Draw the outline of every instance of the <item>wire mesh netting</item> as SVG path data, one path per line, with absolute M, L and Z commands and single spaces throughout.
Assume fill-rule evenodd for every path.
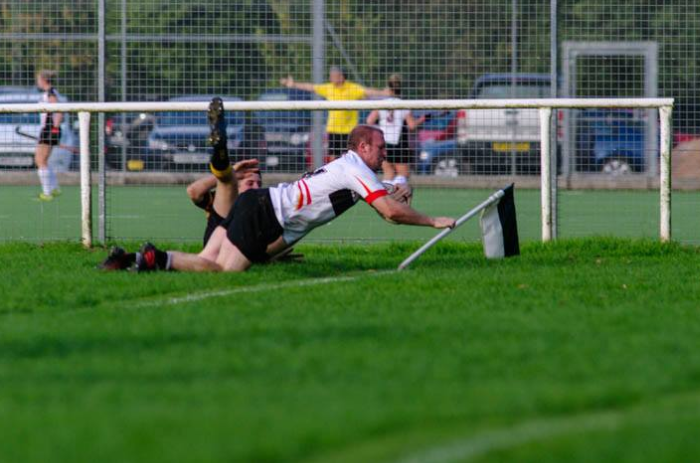
M 92 0 L 71 2 L 47 1 L 0 1 L 0 103 L 40 101 L 47 88 L 35 89 L 37 71 L 54 70 L 59 98 L 68 101 L 206 101 L 218 94 L 226 101 L 255 100 L 505 98 L 586 97 L 674 97 L 674 181 L 680 191 L 674 193 L 674 237 L 686 241 L 698 241 L 694 216 L 700 177 L 700 124 L 698 80 L 700 7 L 688 0 L 670 2 L 591 0 L 567 1 L 484 0 L 366 1 L 335 0 L 267 1 Z M 358 123 L 378 124 L 385 130 L 391 163 L 380 173 L 386 180 L 411 182 L 415 189 L 415 207 L 433 214 L 458 215 L 513 178 L 520 188 L 517 197 L 522 238 L 539 239 L 539 131 L 537 110 L 496 109 L 492 110 L 336 111 L 269 111 L 228 113 L 228 148 L 232 160 L 259 159 L 265 186 L 293 179 L 344 152 L 348 132 Z M 95 195 L 96 236 L 103 239 L 201 240 L 205 216 L 187 195 L 186 185 L 208 175 L 208 123 L 204 113 L 137 113 L 93 116 L 91 139 L 94 171 L 103 170 L 104 188 Z M 658 235 L 658 119 L 655 109 L 597 109 L 556 111 L 559 237 L 599 234 L 652 237 Z M 0 240 L 77 239 L 80 231 L 75 117 L 65 117 L 48 163 L 61 185 L 62 196 L 49 201 L 34 201 L 41 190 L 33 154 L 43 126 L 38 115 L 0 115 Z M 358 205 L 337 222 L 313 232 L 314 239 L 413 239 L 428 236 L 431 231 L 392 227 L 382 222 L 370 208 Z M 463 230 L 461 237 L 477 238 L 477 228 Z

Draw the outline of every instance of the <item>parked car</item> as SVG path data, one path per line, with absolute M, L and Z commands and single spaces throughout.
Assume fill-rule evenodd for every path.
M 105 121 L 106 149 L 106 159 L 108 167 L 119 170 L 123 170 L 123 161 L 126 161 L 126 169 L 130 171 L 139 171 L 145 169 L 145 163 L 144 159 L 147 153 L 148 145 L 148 138 L 155 125 L 155 115 L 146 113 L 121 113 L 117 114 L 110 114 Z M 122 159 L 125 153 L 127 159 Z
M 515 153 L 517 173 L 537 173 L 539 169 L 539 122 L 537 109 L 467 109 L 458 111 L 457 139 L 460 155 L 454 162 L 460 172 L 468 170 L 466 163 L 470 164 L 476 172 L 487 173 L 507 173 L 512 163 L 512 157 Z M 546 74 L 488 74 L 477 79 L 471 93 L 471 98 L 476 99 L 543 98 L 550 96 L 550 77 Z
M 430 112 L 431 118 L 419 127 L 416 139 L 418 155 L 416 165 L 416 173 L 425 175 L 432 174 L 439 176 L 455 177 L 460 174 L 458 162 L 459 154 L 455 137 L 457 120 L 456 111 Z
M 307 170 L 306 161 L 306 147 L 309 142 L 312 124 L 312 113 L 308 111 L 255 111 L 254 120 L 262 129 L 266 146 L 266 152 L 264 157 L 260 157 L 262 168 L 267 171 L 300 172 Z M 259 96 L 259 101 L 306 101 L 315 99 L 311 92 L 283 88 L 266 91 Z
M 34 154 L 37 141 L 40 131 L 40 114 L 36 113 L 16 114 L 12 113 L 0 113 L 0 168 L 30 168 L 34 166 Z M 51 165 L 58 171 L 65 171 L 78 167 L 77 157 L 73 151 L 77 151 L 78 143 L 78 138 L 71 126 L 71 114 L 65 113 L 61 125 L 62 132 L 60 146 L 54 147 L 50 160 Z M 40 101 L 41 95 L 37 90 L 31 87 L 12 87 L 11 91 L 6 88 L 0 92 L 0 104 L 33 104 Z M 69 100 L 61 95 L 58 101 L 65 102 Z
M 154 127 L 147 139 L 146 167 L 152 169 L 205 171 L 207 168 L 212 149 L 208 144 L 209 129 L 206 112 L 164 112 L 156 114 Z M 246 124 L 246 115 L 242 112 L 226 111 L 227 124 L 228 146 L 230 156 L 234 161 L 249 157 L 264 157 L 264 139 L 260 130 L 252 124 Z M 169 101 L 210 101 L 213 95 L 192 95 L 169 99 Z M 241 101 L 240 97 L 223 97 L 224 103 Z
M 600 109 L 580 110 L 576 117 L 576 172 L 601 172 L 613 175 L 618 175 L 643 171 L 645 166 L 645 159 L 644 142 L 646 122 L 642 116 L 643 112 L 638 110 Z

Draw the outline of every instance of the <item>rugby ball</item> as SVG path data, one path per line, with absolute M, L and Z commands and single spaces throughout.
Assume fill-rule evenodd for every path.
M 411 187 L 407 184 L 403 184 L 402 188 L 398 189 L 396 185 L 386 182 L 382 182 L 382 184 L 387 191 L 389 196 L 390 196 L 395 200 L 410 205 L 412 195 L 412 191 Z

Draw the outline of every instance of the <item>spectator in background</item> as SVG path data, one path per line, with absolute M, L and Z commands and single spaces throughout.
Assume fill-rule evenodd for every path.
M 414 155 L 409 142 L 409 131 L 414 130 L 428 119 L 429 115 L 425 115 L 415 119 L 410 110 L 374 110 L 368 115 L 366 123 L 371 125 L 378 124 L 384 135 L 387 146 L 387 156 L 382 165 L 384 181 L 396 185 L 408 182 L 410 175 L 410 165 L 414 160 Z M 401 75 L 392 73 L 388 80 L 388 88 L 391 93 L 391 99 L 399 99 L 401 95 Z
M 41 113 L 41 128 L 38 141 L 35 152 L 35 161 L 42 189 L 42 191 L 37 198 L 42 201 L 51 201 L 60 194 L 60 191 L 56 175 L 50 166 L 48 162 L 54 146 L 59 145 L 61 137 L 61 131 L 60 127 L 63 117 L 61 113 Z M 42 70 L 37 73 L 36 80 L 36 85 L 43 92 L 40 103 L 58 103 L 58 93 L 53 86 L 55 82 L 57 75 L 54 71 Z
M 333 65 L 330 69 L 329 78 L 330 82 L 325 84 L 319 84 L 296 82 L 291 75 L 280 80 L 281 85 L 292 88 L 316 93 L 327 100 L 357 100 L 369 97 L 382 97 L 391 96 L 391 91 L 387 89 L 380 90 L 366 87 L 346 80 L 346 75 L 342 68 Z M 329 155 L 333 158 L 343 155 L 347 142 L 348 136 L 359 121 L 358 111 L 350 110 L 331 110 L 327 122 L 328 146 Z

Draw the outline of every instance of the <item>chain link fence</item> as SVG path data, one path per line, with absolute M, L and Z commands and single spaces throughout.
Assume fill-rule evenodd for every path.
M 72 1 L 0 1 L 0 102 L 38 101 L 40 94 L 34 87 L 37 70 L 57 70 L 56 88 L 67 101 L 139 101 L 206 100 L 217 94 L 228 100 L 284 100 L 334 98 L 408 98 L 675 97 L 674 116 L 674 235 L 684 241 L 698 241 L 695 211 L 700 180 L 700 94 L 698 82 L 700 8 L 690 0 L 664 2 L 592 0 L 566 1 L 487 0 L 363 1 L 339 0 L 248 1 L 110 0 Z M 232 159 L 259 158 L 265 185 L 291 179 L 342 152 L 345 137 L 354 124 L 372 122 L 399 129 L 395 161 L 383 171 L 386 179 L 410 175 L 418 208 L 435 213 L 457 215 L 492 189 L 514 179 L 522 188 L 517 196 L 523 238 L 539 238 L 538 191 L 539 159 L 539 130 L 536 110 L 415 111 L 411 114 L 358 112 L 258 112 L 229 114 L 229 148 Z M 200 240 L 205 219 L 186 194 L 186 184 L 207 174 L 207 125 L 203 114 L 119 113 L 93 118 L 94 177 L 103 185 L 95 197 L 97 239 L 135 239 Z M 651 110 L 558 110 L 556 117 L 558 235 L 564 237 L 598 234 L 654 237 L 658 231 L 658 117 Z M 76 239 L 79 233 L 75 118 L 65 118 L 60 146 L 54 149 L 50 163 L 59 173 L 63 196 L 47 203 L 33 201 L 39 189 L 32 159 L 36 141 L 27 136 L 39 133 L 38 117 L 0 115 L 0 240 Z M 423 238 L 428 231 L 396 231 L 380 223 L 369 208 L 356 207 L 343 222 L 315 231 L 315 239 Z M 467 230 L 462 236 L 475 239 L 478 230 Z

